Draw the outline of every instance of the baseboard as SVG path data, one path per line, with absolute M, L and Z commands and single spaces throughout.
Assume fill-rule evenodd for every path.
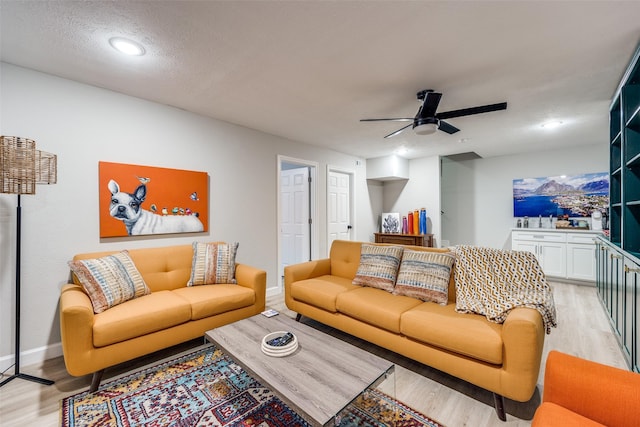
M 61 343 L 57 343 L 37 348 L 20 352 L 20 361 L 21 369 L 30 365 L 40 365 L 45 361 L 52 358 L 59 357 L 63 355 Z M 4 356 L 0 357 L 0 372 L 4 372 L 6 370 L 10 370 L 6 373 L 12 372 L 12 366 L 14 363 L 14 354 Z

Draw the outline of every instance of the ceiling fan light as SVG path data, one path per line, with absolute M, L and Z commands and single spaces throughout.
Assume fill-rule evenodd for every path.
M 414 127 L 414 132 L 419 135 L 429 135 L 435 133 L 438 129 L 438 124 L 436 123 L 424 123 L 418 125 Z

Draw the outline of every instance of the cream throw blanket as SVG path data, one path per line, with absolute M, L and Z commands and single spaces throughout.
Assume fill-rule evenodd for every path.
M 510 251 L 466 245 L 460 245 L 450 248 L 455 254 L 456 258 L 454 277 L 456 289 L 456 312 L 484 314 L 492 322 L 503 323 L 512 309 L 516 307 L 526 307 L 538 310 L 542 316 L 546 333 L 550 334 L 550 328 L 557 326 L 555 305 L 552 291 L 538 262 L 532 253 L 521 251 Z

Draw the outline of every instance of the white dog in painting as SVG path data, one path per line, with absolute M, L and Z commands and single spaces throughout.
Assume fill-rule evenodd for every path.
M 109 209 L 111 217 L 123 221 L 129 235 L 163 234 L 168 233 L 197 232 L 202 232 L 204 228 L 202 223 L 196 215 L 184 215 L 168 216 L 158 215 L 148 210 L 142 209 L 141 205 L 146 197 L 146 185 L 142 184 L 132 193 L 121 192 L 118 183 L 111 179 L 108 184 L 108 188 L 112 195 Z

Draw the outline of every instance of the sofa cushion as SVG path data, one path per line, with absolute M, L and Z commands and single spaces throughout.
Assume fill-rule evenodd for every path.
M 429 302 L 425 302 L 403 313 L 401 317 L 400 333 L 408 337 L 450 351 L 461 354 L 490 363 L 498 365 L 502 364 L 503 343 L 502 338 L 502 325 L 490 322 L 482 315 L 456 313 L 454 303 L 443 306 Z
M 429 252 L 404 249 L 396 283 L 393 293 L 396 295 L 403 295 L 416 298 L 425 301 L 432 301 L 442 305 L 446 305 L 448 301 L 448 291 L 452 267 L 455 261 L 455 255 L 448 253 Z
M 191 286 L 215 284 L 235 284 L 235 261 L 238 245 L 238 243 L 229 244 L 220 242 L 204 243 L 200 242 L 193 242 L 193 255 L 191 277 L 186 285 Z
M 394 288 L 402 255 L 403 248 L 399 246 L 387 246 L 367 244 L 363 243 L 361 247 L 360 263 L 356 275 L 353 280 L 353 284 L 367 286 L 376 288 L 391 292 Z
M 246 287 L 229 284 L 219 284 L 217 285 L 205 285 L 181 288 L 171 291 L 175 294 L 186 300 L 191 306 L 191 320 L 196 320 L 253 305 L 255 301 L 255 292 L 251 289 Z
M 421 301 L 413 298 L 402 296 L 396 296 L 388 292 L 379 289 L 366 287 L 362 287 L 348 292 L 341 293 L 337 296 L 336 307 L 339 312 L 359 320 L 395 333 L 400 333 L 400 322 L 401 314 L 414 307 L 421 304 Z
M 94 259 L 74 260 L 67 263 L 90 298 L 95 313 L 101 313 L 110 308 L 134 298 L 149 294 L 150 290 L 137 269 L 127 251 L 120 252 Z
M 159 291 L 123 303 L 95 316 L 93 328 L 93 343 L 95 347 L 101 347 L 141 336 L 187 322 L 191 317 L 191 306 L 187 301 L 170 291 Z
M 291 295 L 293 299 L 331 312 L 336 314 L 336 299 L 339 294 L 360 288 L 360 286 L 352 284 L 352 280 L 330 275 L 324 275 L 316 278 L 308 279 L 295 282 L 291 285 Z

